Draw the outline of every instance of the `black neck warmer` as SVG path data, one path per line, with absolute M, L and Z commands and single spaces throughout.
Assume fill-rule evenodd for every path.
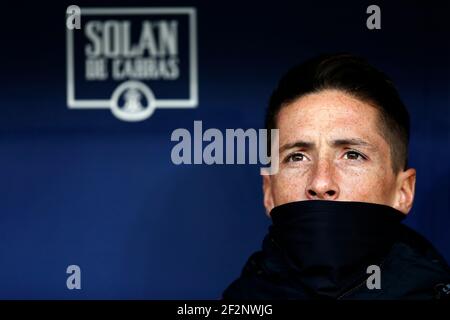
M 358 202 L 313 200 L 288 203 L 274 208 L 271 213 L 273 223 L 270 227 L 268 236 L 275 245 L 279 249 L 298 280 L 311 292 L 318 296 L 335 298 L 367 278 L 367 267 L 371 265 L 380 265 L 395 240 L 401 220 L 405 217 L 402 213 L 388 206 L 369 203 Z

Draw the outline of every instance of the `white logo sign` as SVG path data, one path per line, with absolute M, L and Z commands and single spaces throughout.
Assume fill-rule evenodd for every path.
M 119 119 L 126 121 L 141 121 L 150 117 L 157 108 L 195 108 L 198 104 L 198 76 L 197 63 L 196 12 L 194 8 L 178 7 L 169 8 L 79 8 L 82 20 L 81 28 L 66 28 L 67 44 L 67 104 L 70 109 L 109 109 Z M 66 18 L 73 19 L 72 15 Z

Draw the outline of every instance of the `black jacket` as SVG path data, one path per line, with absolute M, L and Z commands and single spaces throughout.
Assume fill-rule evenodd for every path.
M 352 284 L 345 288 L 339 296 L 333 298 L 338 299 L 450 299 L 450 270 L 444 259 L 427 240 L 405 225 L 401 225 L 398 237 L 380 264 L 381 276 L 381 289 L 368 289 L 366 283 L 368 275 L 355 285 Z M 222 298 L 226 300 L 231 299 L 318 299 L 325 298 L 307 287 L 299 276 L 289 265 L 282 254 L 280 249 L 269 233 L 264 239 L 262 250 L 251 255 L 242 271 L 240 277 L 232 283 L 223 293 Z

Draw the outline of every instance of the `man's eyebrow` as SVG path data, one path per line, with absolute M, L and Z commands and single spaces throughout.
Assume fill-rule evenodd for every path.
M 281 154 L 284 151 L 295 148 L 301 148 L 310 149 L 314 147 L 316 143 L 299 140 L 292 143 L 285 144 L 279 148 Z
M 375 149 L 375 146 L 364 140 L 359 138 L 349 138 L 345 139 L 340 139 L 332 140 L 329 145 L 336 146 L 350 145 L 357 146 L 361 146 L 373 149 Z
M 350 146 L 361 146 L 366 147 L 372 149 L 376 149 L 375 146 L 364 140 L 359 138 L 346 138 L 342 139 L 338 139 L 330 141 L 329 144 L 330 145 L 334 147 L 343 146 L 347 145 Z M 280 148 L 280 153 L 290 149 L 297 148 L 311 149 L 315 147 L 315 143 L 301 140 L 299 140 L 292 143 L 290 143 L 286 144 L 281 147 Z

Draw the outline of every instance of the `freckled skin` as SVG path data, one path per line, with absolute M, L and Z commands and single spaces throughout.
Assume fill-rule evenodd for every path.
M 311 147 L 297 146 L 280 152 L 278 174 L 263 177 L 264 203 L 267 213 L 275 206 L 294 201 L 313 200 L 358 201 L 389 205 L 407 215 L 413 204 L 416 174 L 413 168 L 396 173 L 392 169 L 390 146 L 382 136 L 377 125 L 379 111 L 369 104 L 338 90 L 325 90 L 307 95 L 282 108 L 278 114 L 276 121 L 279 132 L 280 151 L 286 145 L 301 140 L 315 144 Z M 348 144 L 342 145 L 333 145 L 329 142 L 337 139 L 358 139 L 367 142 L 369 146 Z

